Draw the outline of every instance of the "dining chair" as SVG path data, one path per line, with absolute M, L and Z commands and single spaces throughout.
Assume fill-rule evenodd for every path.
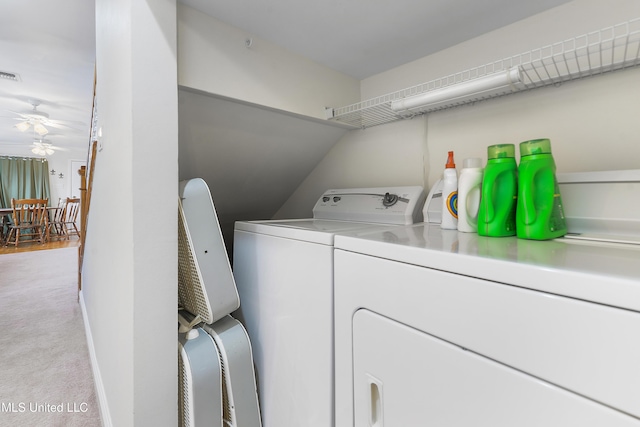
M 8 235 L 9 229 L 11 222 L 12 208 L 0 208 L 0 245 L 4 245 L 5 242 Z
M 65 218 L 64 222 L 65 226 L 65 232 L 70 235 L 71 234 L 75 234 L 80 236 L 80 234 L 76 224 L 77 217 L 79 212 L 80 202 L 80 198 L 68 198 L 66 199 Z
M 29 240 L 43 243 L 47 240 L 48 234 L 48 218 L 47 209 L 48 199 L 18 199 L 12 198 L 11 202 L 12 210 L 12 222 L 9 226 L 9 231 L 5 245 L 13 244 L 17 247 L 20 242 Z
M 69 235 L 67 231 L 65 223 L 66 217 L 66 200 L 60 198 L 57 207 L 49 208 L 49 223 L 48 225 L 49 235 L 50 239 L 54 234 L 59 238 L 69 239 Z

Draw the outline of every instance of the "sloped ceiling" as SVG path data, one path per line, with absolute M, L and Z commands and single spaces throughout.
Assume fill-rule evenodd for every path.
M 289 114 L 181 88 L 179 92 L 179 170 L 181 180 L 198 177 L 203 178 L 209 185 L 226 240 L 232 237 L 233 222 L 237 220 L 271 218 L 309 173 L 347 131 L 345 127 L 329 122 Z

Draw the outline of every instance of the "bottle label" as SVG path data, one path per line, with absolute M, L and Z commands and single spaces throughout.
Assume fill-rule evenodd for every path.
M 513 195 L 511 208 L 508 215 L 505 219 L 505 228 L 506 232 L 512 233 L 516 233 L 516 225 L 517 203 L 517 195 Z
M 457 219 L 458 217 L 458 212 L 457 201 L 458 195 L 457 191 L 454 191 L 449 194 L 446 201 L 446 205 L 447 209 L 452 216 Z
M 554 232 L 558 230 L 566 230 L 566 225 L 564 212 L 557 182 L 556 181 L 555 188 L 555 193 L 553 196 L 553 205 L 551 214 L 548 225 L 549 231 Z

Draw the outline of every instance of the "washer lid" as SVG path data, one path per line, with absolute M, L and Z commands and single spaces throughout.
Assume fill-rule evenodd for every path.
M 244 221 L 236 222 L 235 227 L 236 232 L 238 230 L 291 239 L 332 246 L 335 234 L 346 235 L 352 235 L 357 231 L 371 230 L 372 231 L 389 225 L 368 223 L 330 220 L 316 219 L 295 219 L 291 220 Z

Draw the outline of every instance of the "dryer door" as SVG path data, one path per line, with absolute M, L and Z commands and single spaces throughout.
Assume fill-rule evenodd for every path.
M 574 426 L 591 427 L 637 426 L 639 420 L 472 352 L 362 308 L 353 316 L 353 366 L 355 427 L 427 426 L 558 427 Z

